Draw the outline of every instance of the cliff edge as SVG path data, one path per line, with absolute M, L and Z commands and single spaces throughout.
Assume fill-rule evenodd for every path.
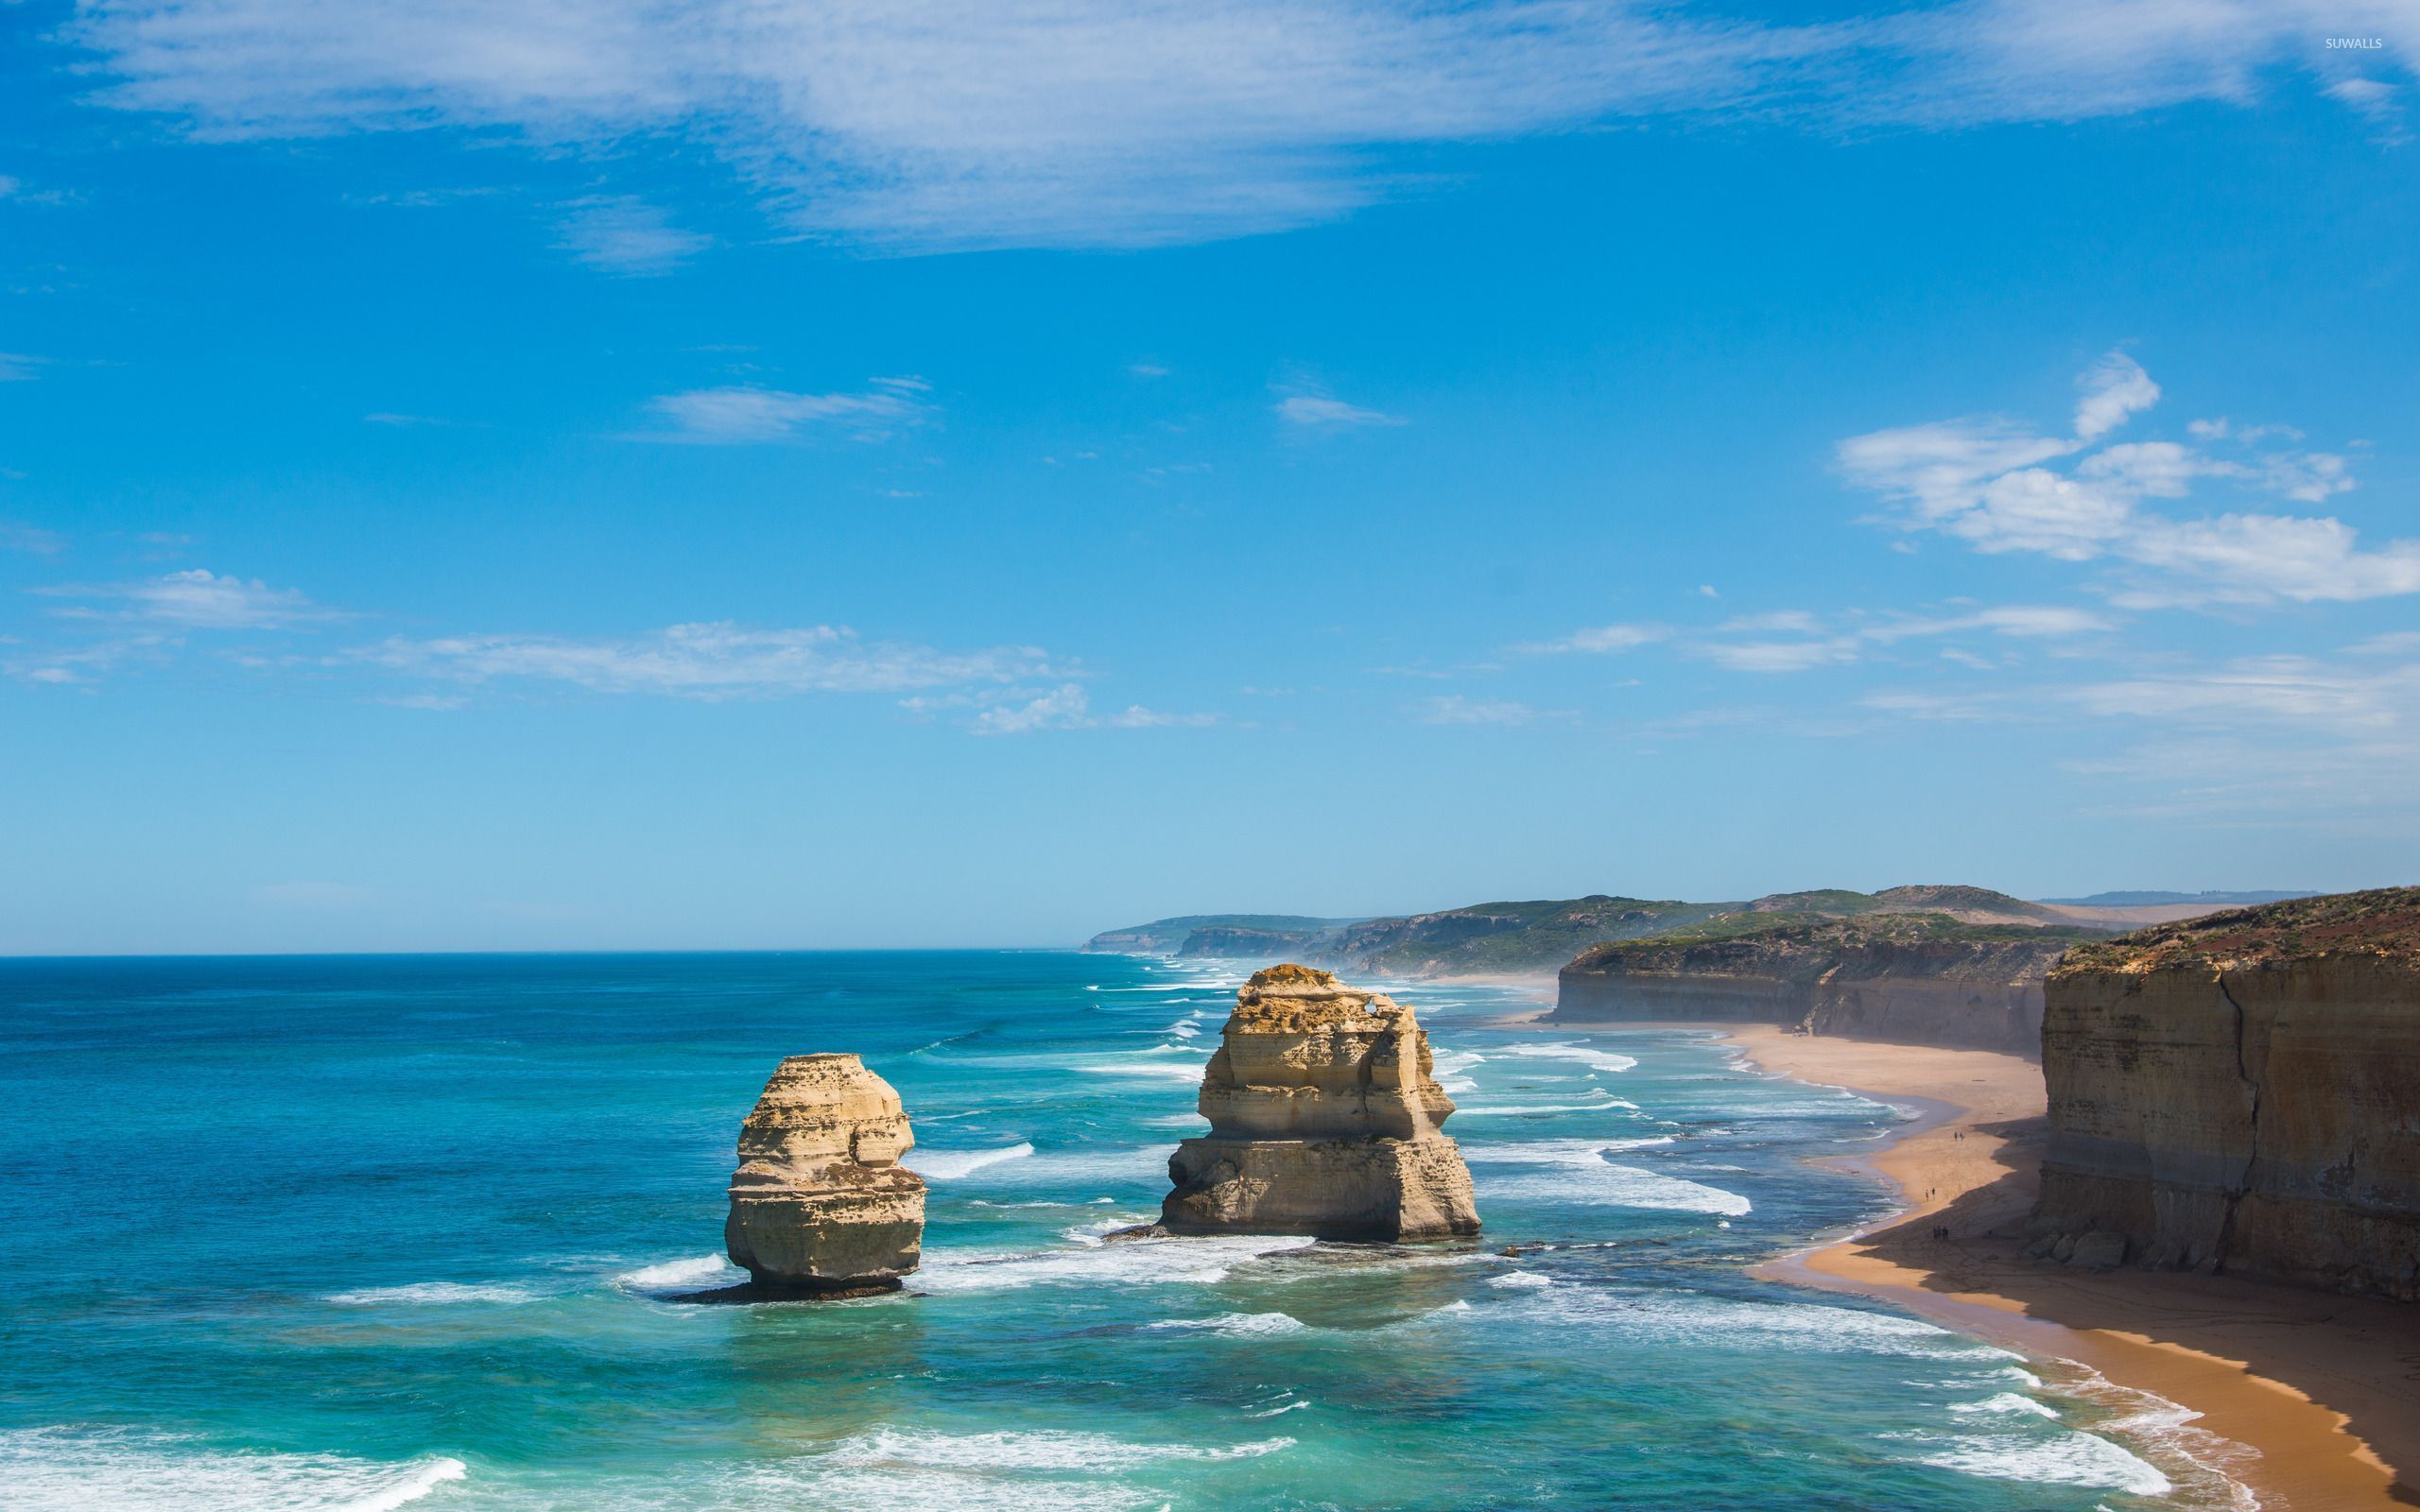
M 2050 1121 L 2031 1253 L 2102 1268 L 2125 1263 L 2229 1271 L 2334 1290 L 2420 1300 L 2420 888 L 2397 888 L 2307 899 L 2209 916 L 2075 949 L 2048 977 L 2043 1040 Z
M 1975 923 L 1945 912 L 1881 912 L 1841 918 L 1802 917 L 1788 912 L 1729 917 L 1707 926 L 1592 947 L 1560 972 L 1554 1022 L 1704 1021 L 1772 1023 L 1810 1033 L 2038 1056 L 2045 973 L 2066 950 L 2095 936 L 2083 930 L 2045 924 Z

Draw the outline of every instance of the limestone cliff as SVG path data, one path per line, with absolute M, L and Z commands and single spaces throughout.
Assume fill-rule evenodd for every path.
M 742 1126 L 725 1235 L 729 1256 L 763 1287 L 806 1294 L 892 1288 L 919 1264 L 925 1183 L 897 1162 L 914 1143 L 897 1093 L 851 1054 L 818 1054 L 784 1059 Z
M 1479 1224 L 1470 1177 L 1455 1143 L 1441 1132 L 1454 1107 L 1433 1077 L 1429 1046 L 1410 1006 L 1342 985 L 1331 973 L 1283 964 L 1255 973 L 1242 989 L 1204 1075 L 1197 1106 L 1212 1131 L 1181 1143 L 1169 1165 L 1174 1189 L 1163 1203 L 1162 1225 L 1177 1232 L 1305 1233 L 1330 1239 L 1425 1239 L 1477 1233 Z
M 2050 1128 L 2035 1220 L 2038 1251 L 2083 1263 L 2220 1268 L 2332 1289 L 2420 1300 L 2420 887 L 2309 899 L 2207 917 L 2075 951 L 2049 977 L 2044 1040 Z
M 1853 1038 L 2038 1054 L 2045 972 L 2061 953 L 2087 936 L 2079 931 L 2050 926 L 1970 924 L 1938 913 L 1879 913 L 1852 918 L 1742 923 L 1727 919 L 1703 928 L 1597 946 L 1578 956 L 1559 973 L 1557 1022 L 1703 1021 L 1767 1022 Z

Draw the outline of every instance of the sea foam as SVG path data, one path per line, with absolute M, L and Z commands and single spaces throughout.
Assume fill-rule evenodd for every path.
M 325 1296 L 325 1301 L 349 1306 L 385 1306 L 483 1304 L 514 1305 L 539 1300 L 539 1294 L 520 1286 L 498 1284 L 472 1284 L 437 1281 L 353 1290 Z
M 1467 1160 L 1478 1166 L 1552 1167 L 1551 1174 L 1532 1170 L 1510 1176 L 1481 1170 L 1476 1177 L 1481 1195 L 1511 1199 L 1741 1216 L 1754 1210 L 1749 1197 L 1716 1187 L 1611 1161 L 1604 1157 L 1619 1151 L 1670 1144 L 1668 1136 L 1628 1141 L 1547 1140 L 1505 1143 L 1466 1143 L 1461 1147 Z
M 2114 1490 L 2143 1497 L 2165 1496 L 2174 1488 L 2169 1479 L 2156 1468 L 2113 1441 L 2080 1432 L 2064 1431 L 2045 1435 L 1986 1435 L 1954 1436 L 1917 1455 L 1920 1463 L 1980 1477 Z
M 1634 1069 L 1639 1062 L 1634 1057 L 1574 1043 L 1562 1042 L 1543 1045 L 1525 1045 L 1508 1048 L 1504 1053 L 1518 1057 L 1562 1060 L 1585 1065 L 1597 1070 L 1611 1073 L 1621 1073 Z
M 916 1279 L 919 1289 L 939 1294 L 988 1291 L 1071 1283 L 1093 1287 L 1217 1283 L 1238 1268 L 1258 1268 L 1260 1258 L 1311 1246 L 1309 1238 L 1245 1236 L 1209 1236 L 1080 1243 L 1078 1247 L 1028 1253 L 959 1252 L 927 1249 Z
M 448 1483 L 467 1478 L 467 1467 L 457 1458 L 433 1454 L 399 1464 L 341 1455 L 244 1452 L 207 1448 L 177 1435 L 110 1430 L 48 1428 L 0 1432 L 0 1501 L 13 1512 L 395 1512 Z
M 709 1283 L 719 1283 L 736 1280 L 744 1274 L 722 1255 L 713 1254 L 663 1263 L 622 1274 L 614 1278 L 616 1284 L 637 1291 L 649 1292 L 697 1289 Z
M 950 1181 L 963 1177 L 977 1170 L 1003 1162 L 1033 1157 L 1036 1149 L 1029 1142 L 986 1150 L 958 1151 L 917 1148 L 902 1163 L 929 1181 Z

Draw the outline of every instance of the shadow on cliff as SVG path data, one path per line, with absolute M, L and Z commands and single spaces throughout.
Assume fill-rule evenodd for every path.
M 1984 1293 L 2017 1302 L 2025 1314 L 2073 1330 L 2101 1330 L 2146 1336 L 2229 1360 L 2271 1380 L 2294 1383 L 2323 1405 L 2346 1416 L 2348 1431 L 2366 1440 L 2399 1475 L 2387 1494 L 2397 1503 L 2420 1507 L 2420 1307 L 2388 1300 L 2341 1296 L 2223 1276 L 2123 1268 L 2104 1273 L 2023 1257 L 2048 1127 L 2046 1118 L 2037 1117 L 1976 1126 L 1976 1131 L 2006 1141 L 1993 1155 L 2005 1174 L 1940 1209 L 1870 1234 L 1859 1243 L 1876 1256 L 1922 1274 L 1921 1288 L 1944 1294 Z M 2404 1381 L 2407 1390 L 2380 1399 L 2364 1392 L 2313 1386 L 2311 1332 L 2318 1326 L 2367 1356 L 2371 1375 Z M 2348 1358 L 2344 1376 L 2363 1373 Z

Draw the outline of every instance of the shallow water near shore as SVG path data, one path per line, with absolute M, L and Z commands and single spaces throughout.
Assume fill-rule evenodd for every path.
M 1103 1242 L 1102 1233 L 1151 1218 L 1237 977 L 1218 966 L 1043 952 L 0 962 L 0 1506 L 149 1509 L 1103 1508 L 2112 1508 L 2238 1504 L 2211 1450 L 2148 1403 L 1884 1308 L 1753 1280 L 1746 1268 L 1883 1206 L 1875 1183 L 1804 1163 L 1871 1141 L 1898 1118 L 1878 1103 L 1754 1074 L 1710 1036 L 1666 1030 L 1585 1035 L 1493 1025 L 1525 1002 L 1506 988 L 1400 986 L 1429 1031 L 1488 1228 L 1478 1244 L 1392 1248 L 1253 1237 Z M 676 1298 L 743 1279 L 719 1255 L 736 1127 L 783 1055 L 853 1049 L 903 1093 L 931 1191 L 925 1266 L 906 1293 L 850 1301 L 706 1307 Z

